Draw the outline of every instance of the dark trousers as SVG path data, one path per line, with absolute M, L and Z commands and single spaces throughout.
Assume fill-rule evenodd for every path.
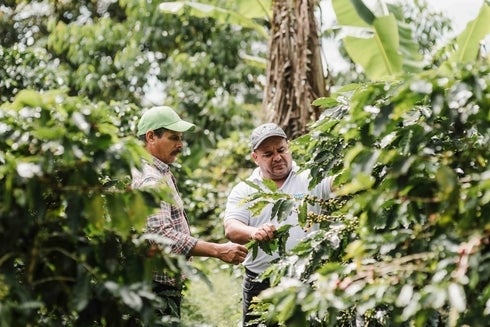
M 257 319 L 259 316 L 251 314 L 251 310 L 250 306 L 254 297 L 259 295 L 262 291 L 270 287 L 270 282 L 268 279 L 261 281 L 256 281 L 257 274 L 245 269 L 245 275 L 243 283 L 243 311 L 242 316 L 243 322 L 243 326 L 251 327 L 259 326 L 259 323 L 253 322 L 250 321 Z M 266 326 L 263 322 L 260 326 Z M 266 325 L 269 326 L 277 326 L 275 325 Z
M 158 310 L 157 314 L 160 316 L 168 316 L 178 318 L 180 319 L 181 313 L 182 291 L 182 287 L 164 284 L 153 282 L 153 292 L 162 299 L 163 303 L 162 307 Z

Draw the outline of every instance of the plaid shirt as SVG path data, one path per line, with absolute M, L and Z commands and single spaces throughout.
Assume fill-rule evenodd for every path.
M 145 162 L 141 171 L 133 171 L 132 187 L 136 189 L 144 187 L 159 186 L 163 183 L 167 185 L 172 192 L 173 202 L 169 203 L 162 201 L 158 210 L 147 218 L 146 223 L 146 232 L 151 233 L 155 233 L 165 237 L 170 240 L 171 251 L 176 254 L 187 255 L 196 244 L 198 240 L 191 236 L 189 226 L 185 214 L 182 200 L 176 187 L 174 177 L 170 171 L 169 166 L 153 156 L 153 164 Z M 153 278 L 155 282 L 174 285 L 176 280 L 165 275 L 155 272 Z

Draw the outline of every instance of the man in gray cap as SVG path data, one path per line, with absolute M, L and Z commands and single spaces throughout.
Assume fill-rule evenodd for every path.
M 173 253 L 183 255 L 187 257 L 198 256 L 215 257 L 227 263 L 238 264 L 243 261 L 248 252 L 246 247 L 231 242 L 222 244 L 208 242 L 197 239 L 191 236 L 182 201 L 176 185 L 175 179 L 170 171 L 169 165 L 175 161 L 178 154 L 182 151 L 183 145 L 182 137 L 184 132 L 193 129 L 195 125 L 183 120 L 179 116 L 172 108 L 165 106 L 159 106 L 147 110 L 139 119 L 137 135 L 144 143 L 146 150 L 152 155 L 152 162 L 144 162 L 141 171 L 133 171 L 132 188 L 160 187 L 165 184 L 170 189 L 173 199 L 172 203 L 162 202 L 157 211 L 146 219 L 146 232 L 151 233 L 156 233 L 170 240 L 170 248 Z M 153 275 L 154 285 L 154 291 L 165 300 L 166 307 L 162 309 L 162 314 L 180 317 L 181 289 L 181 282 L 158 272 Z
M 326 200 L 330 196 L 332 179 L 327 177 L 311 190 L 309 190 L 310 175 L 308 171 L 299 172 L 299 168 L 294 163 L 289 148 L 286 134 L 280 127 L 272 123 L 266 123 L 254 129 L 251 135 L 251 156 L 258 167 L 252 173 L 247 180 L 265 190 L 264 179 L 272 180 L 280 191 L 300 199 L 308 194 L 310 194 Z M 245 244 L 252 240 L 261 241 L 269 241 L 273 239 L 276 230 L 281 226 L 287 224 L 293 225 L 289 231 L 289 236 L 286 243 L 286 250 L 290 250 L 306 236 L 306 232 L 298 225 L 298 218 L 297 211 L 293 210 L 284 221 L 278 222 L 276 218 L 272 218 L 272 204 L 267 205 L 258 216 L 252 216 L 252 213 L 244 202 L 258 191 L 246 182 L 240 182 L 232 190 L 228 198 L 224 218 L 225 236 L 233 242 Z M 259 249 L 255 259 L 250 252 L 243 263 L 245 267 L 245 274 L 243 284 L 243 313 L 242 317 L 244 326 L 257 326 L 249 322 L 258 317 L 251 315 L 250 306 L 252 299 L 262 291 L 270 286 L 269 280 L 257 281 L 256 277 L 262 273 L 273 261 L 279 257 L 278 252 L 270 255 Z

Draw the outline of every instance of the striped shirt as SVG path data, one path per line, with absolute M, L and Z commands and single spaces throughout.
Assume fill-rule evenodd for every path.
M 170 241 L 170 248 L 173 253 L 187 256 L 191 250 L 197 243 L 197 239 L 191 236 L 189 226 L 186 218 L 182 200 L 175 184 L 175 180 L 170 170 L 168 165 L 153 156 L 153 164 L 144 162 L 141 171 L 133 171 L 132 188 L 136 189 L 145 187 L 160 187 L 167 184 L 172 194 L 172 203 L 161 201 L 160 206 L 155 213 L 146 218 L 146 232 L 157 234 L 166 238 Z M 153 278 L 155 282 L 166 284 L 175 285 L 175 280 L 155 270 Z

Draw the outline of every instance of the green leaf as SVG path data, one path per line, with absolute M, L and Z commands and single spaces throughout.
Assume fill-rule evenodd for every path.
M 369 25 L 372 25 L 374 20 L 375 20 L 375 16 L 371 10 L 366 6 L 362 0 L 351 0 L 350 2 L 352 3 L 357 13 L 362 19 L 364 21 Z M 347 2 L 349 1 L 345 1 L 343 2 Z
M 47 127 L 40 127 L 35 130 L 32 131 L 32 135 L 37 138 L 41 140 L 52 140 L 59 139 L 65 134 L 66 130 L 63 126 L 51 126 Z
M 278 321 L 283 322 L 287 321 L 293 314 L 296 306 L 297 301 L 296 296 L 295 294 L 286 294 L 283 298 L 278 301 L 277 305 L 277 309 L 279 312 L 278 318 L 277 316 Z
M 275 239 L 271 241 L 266 241 L 258 242 L 259 247 L 266 253 L 270 255 L 272 255 L 278 248 L 276 239 Z
M 263 182 L 266 187 L 273 192 L 274 192 L 278 190 L 277 184 L 271 179 L 264 179 Z
M 366 250 L 366 245 L 361 241 L 360 240 L 356 240 L 356 241 L 351 242 L 347 247 L 345 251 L 346 252 L 345 259 L 353 259 L 362 257 Z
M 258 243 L 256 240 L 252 240 L 246 244 L 245 245 L 248 250 L 252 250 L 252 258 L 255 259 L 258 253 L 259 244 Z
M 280 199 L 274 203 L 271 214 L 271 219 L 272 219 L 277 216 L 277 220 L 280 221 L 284 220 L 290 213 L 294 205 L 294 201 L 290 199 Z
M 417 72 L 422 70 L 423 66 L 422 56 L 419 52 L 419 46 L 414 40 L 411 26 L 405 24 L 402 16 L 397 20 L 393 14 L 387 15 L 384 7 L 375 15 L 370 9 L 365 6 L 362 0 L 349 1 L 333 0 L 332 4 L 342 32 L 346 36 L 343 40 L 346 49 L 349 56 L 354 62 L 362 67 L 369 78 L 373 80 L 389 80 L 404 72 Z
M 359 16 L 358 10 L 362 10 L 360 7 L 356 9 L 353 2 L 344 0 L 332 0 L 332 6 L 335 12 L 339 25 L 348 26 L 363 27 L 367 27 L 371 26 L 371 23 L 368 23 Z
M 90 223 L 89 228 L 92 232 L 98 233 L 102 233 L 104 229 L 105 225 L 105 201 L 100 194 L 95 194 L 88 197 L 86 200 L 84 207 L 84 213 Z
M 304 227 L 306 223 L 307 219 L 307 214 L 308 202 L 304 200 L 298 208 L 298 222 L 300 226 Z
M 331 97 L 322 97 L 314 100 L 312 104 L 316 106 L 319 106 L 327 108 L 333 107 L 339 104 L 337 98 Z
M 439 192 L 441 201 L 448 201 L 452 202 L 453 198 L 452 196 L 457 190 L 458 182 L 457 177 L 453 170 L 446 166 L 440 166 L 436 174 L 436 179 L 439 185 Z
M 490 34 L 490 4 L 484 2 L 476 18 L 468 23 L 464 31 L 456 38 L 456 50 L 441 67 L 441 69 L 446 70 L 447 68 L 446 64 L 457 63 L 463 63 L 476 60 L 481 46 L 480 42 Z
M 415 42 L 413 33 L 411 25 L 407 24 L 402 21 L 398 20 L 399 45 L 399 50 L 403 63 L 402 62 L 404 72 L 409 72 L 413 73 L 423 71 L 424 65 L 423 58 L 419 51 L 419 45 Z
M 345 37 L 344 44 L 349 55 L 355 62 L 362 66 L 366 74 L 370 79 L 375 80 L 390 79 L 402 72 L 402 58 L 399 52 L 399 43 L 398 28 L 393 14 L 375 19 L 374 24 L 374 35 L 365 38 L 353 37 Z
M 34 107 L 41 106 L 43 102 L 40 93 L 33 90 L 25 89 L 26 90 L 21 90 L 17 95 L 15 99 L 14 104 L 20 108 L 25 107 L 23 106 Z
M 271 0 L 236 0 L 232 2 L 235 3 L 239 9 L 238 8 L 238 12 L 246 17 L 251 18 L 262 18 L 266 17 L 269 18 L 272 14 L 272 9 L 271 11 L 272 5 Z
M 289 224 L 285 224 L 278 229 L 275 234 L 275 241 L 278 251 L 279 255 L 282 256 L 286 254 L 286 244 L 287 240 L 289 237 L 289 230 L 293 226 Z
M 243 182 L 247 184 L 249 186 L 259 191 L 261 191 L 261 189 L 259 185 L 248 180 L 244 180 Z

